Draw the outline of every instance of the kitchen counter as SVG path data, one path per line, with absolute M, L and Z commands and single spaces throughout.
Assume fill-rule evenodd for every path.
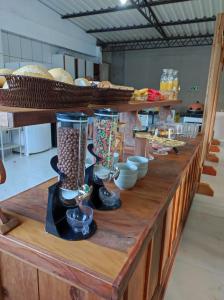
M 98 227 L 97 233 L 88 240 L 76 242 L 65 241 L 46 233 L 44 227 L 48 194 L 48 186 L 54 183 L 56 179 L 51 180 L 22 193 L 1 203 L 1 207 L 10 214 L 15 214 L 20 220 L 21 224 L 4 236 L 0 236 L 0 259 L 2 294 L 2 299 L 23 300 L 34 299 L 93 300 L 112 299 L 127 300 L 162 299 L 180 237 L 200 177 L 200 154 L 201 136 L 180 149 L 179 155 L 173 154 L 159 157 L 149 163 L 149 171 L 146 177 L 138 182 L 133 189 L 121 192 L 122 207 L 117 210 L 105 212 L 101 211 L 94 211 L 94 217 Z

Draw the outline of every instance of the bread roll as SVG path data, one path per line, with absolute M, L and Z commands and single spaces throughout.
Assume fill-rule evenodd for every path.
M 134 88 L 132 87 L 127 86 L 115 85 L 111 84 L 111 88 L 121 90 L 129 91 L 133 91 L 134 93 Z
M 19 75 L 35 77 L 43 78 L 53 80 L 53 78 L 51 74 L 49 73 L 47 69 L 41 66 L 37 65 L 29 65 L 22 67 L 12 73 L 15 75 Z
M 49 70 L 49 72 L 53 77 L 56 81 L 64 82 L 65 83 L 70 84 L 74 84 L 73 81 L 73 79 L 69 72 L 68 72 L 61 68 L 56 68 Z
M 112 85 L 110 81 L 103 81 L 99 83 L 97 87 L 100 88 L 111 88 Z
M 14 73 L 13 72 L 13 70 L 5 68 L 1 69 L 0 70 L 0 75 L 5 75 Z M 0 87 L 1 89 L 6 81 L 6 78 L 4 76 L 0 76 Z
M 126 90 L 134 91 L 134 88 L 132 87 L 125 86 L 115 85 L 113 84 L 109 81 L 104 81 L 100 82 L 97 86 L 99 88 L 109 88 L 121 90 L 125 90 L 128 91 Z
M 91 86 L 91 84 L 87 79 L 83 78 L 77 78 L 79 79 L 75 79 L 75 85 L 78 86 Z

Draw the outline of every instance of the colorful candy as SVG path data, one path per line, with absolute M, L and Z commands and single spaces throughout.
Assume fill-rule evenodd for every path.
M 102 165 L 110 169 L 112 168 L 113 164 L 113 157 L 115 150 L 116 138 L 118 119 L 118 114 L 114 114 L 108 115 L 101 113 L 103 114 L 95 114 L 94 123 L 94 134 L 93 138 L 94 146 L 94 151 L 98 157 L 99 156 L 102 160 L 101 161 Z

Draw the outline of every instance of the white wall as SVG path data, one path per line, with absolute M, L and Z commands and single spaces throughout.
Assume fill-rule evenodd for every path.
M 87 34 L 81 29 L 67 20 L 62 20 L 60 15 L 51 10 L 39 2 L 35 0 L 0 0 L 0 30 L 2 30 L 24 36 L 29 38 L 38 40 L 49 44 L 68 49 L 92 56 L 100 56 L 99 50 L 96 46 L 96 39 L 93 37 Z
M 3 59 L 2 64 L 0 61 L 0 68 L 5 67 L 13 69 L 16 69 L 20 67 L 24 64 L 29 64 L 29 62 L 33 62 L 36 64 L 42 64 L 48 68 L 57 67 L 64 67 L 64 62 L 63 57 L 65 57 L 66 70 L 74 69 L 74 58 L 80 58 L 85 59 L 88 63 L 93 65 L 93 62 L 98 63 L 98 58 L 81 54 L 77 52 L 52 45 L 39 41 L 14 34 L 8 32 L 2 31 L 1 39 L 2 43 L 2 47 L 0 51 L 2 52 Z M 59 56 L 61 61 L 61 65 L 55 64 L 54 57 Z M 70 73 L 74 76 L 73 72 Z M 68 55 L 63 55 L 65 53 Z
M 179 70 L 179 75 L 181 90 L 179 97 L 184 101 L 183 106 L 191 103 L 197 100 L 201 102 L 204 102 L 206 90 L 210 56 L 210 47 L 202 47 L 198 48 L 180 48 L 164 49 L 128 52 L 126 53 L 125 66 L 125 83 L 132 85 L 136 84 L 139 87 L 153 87 L 159 90 L 159 84 L 162 71 L 163 68 L 171 68 Z M 198 86 L 198 91 L 192 91 L 192 86 Z
M 12 69 L 17 68 L 12 66 L 16 63 L 23 62 L 37 62 L 46 66 L 51 67 L 52 61 L 52 55 L 60 51 L 59 47 L 54 46 L 38 41 L 17 35 L 3 31 L 2 32 L 2 50 L 4 66 L 6 67 L 10 67 L 10 64 Z
M 204 102 L 206 91 L 211 50 L 211 46 L 205 46 L 203 47 L 197 47 L 175 48 L 150 50 L 132 51 L 108 53 L 104 53 L 103 58 L 105 62 L 111 63 L 111 81 L 117 83 L 133 86 L 136 88 L 142 88 L 149 87 L 159 89 L 160 76 L 163 68 L 171 68 L 179 70 L 179 75 L 181 88 L 180 97 L 183 101 L 182 109 L 185 109 L 187 105 L 197 100 Z M 220 100 L 219 107 L 224 107 L 224 81 L 222 81 L 222 86 L 220 96 L 223 100 Z M 197 91 L 192 91 L 192 86 L 198 86 L 199 90 Z

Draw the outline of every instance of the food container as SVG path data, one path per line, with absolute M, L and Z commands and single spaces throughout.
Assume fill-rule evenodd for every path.
M 143 126 L 135 126 L 132 131 L 133 131 L 133 137 L 135 137 L 136 133 L 145 132 L 149 131 L 148 130 L 148 128 Z
M 61 173 L 65 175 L 60 187 L 60 189 L 64 191 L 65 196 L 66 192 L 73 191 L 72 197 L 74 197 L 78 194 L 81 187 L 83 186 L 85 177 L 85 161 L 86 157 L 87 137 L 87 116 L 82 113 L 56 113 L 57 123 L 57 131 L 58 153 L 58 167 Z
M 113 168 L 114 154 L 116 147 L 116 138 L 118 122 L 118 112 L 110 109 L 101 109 L 94 112 L 94 129 L 93 136 L 94 152 L 101 160 L 100 162 L 102 166 L 110 170 Z
M 93 217 L 93 209 L 89 207 L 85 206 L 81 206 L 73 209 L 68 209 L 66 212 L 67 221 L 74 231 L 74 232 L 78 233 L 81 232 L 84 236 L 89 234 L 90 229 L 89 228 L 90 224 L 92 223 Z

